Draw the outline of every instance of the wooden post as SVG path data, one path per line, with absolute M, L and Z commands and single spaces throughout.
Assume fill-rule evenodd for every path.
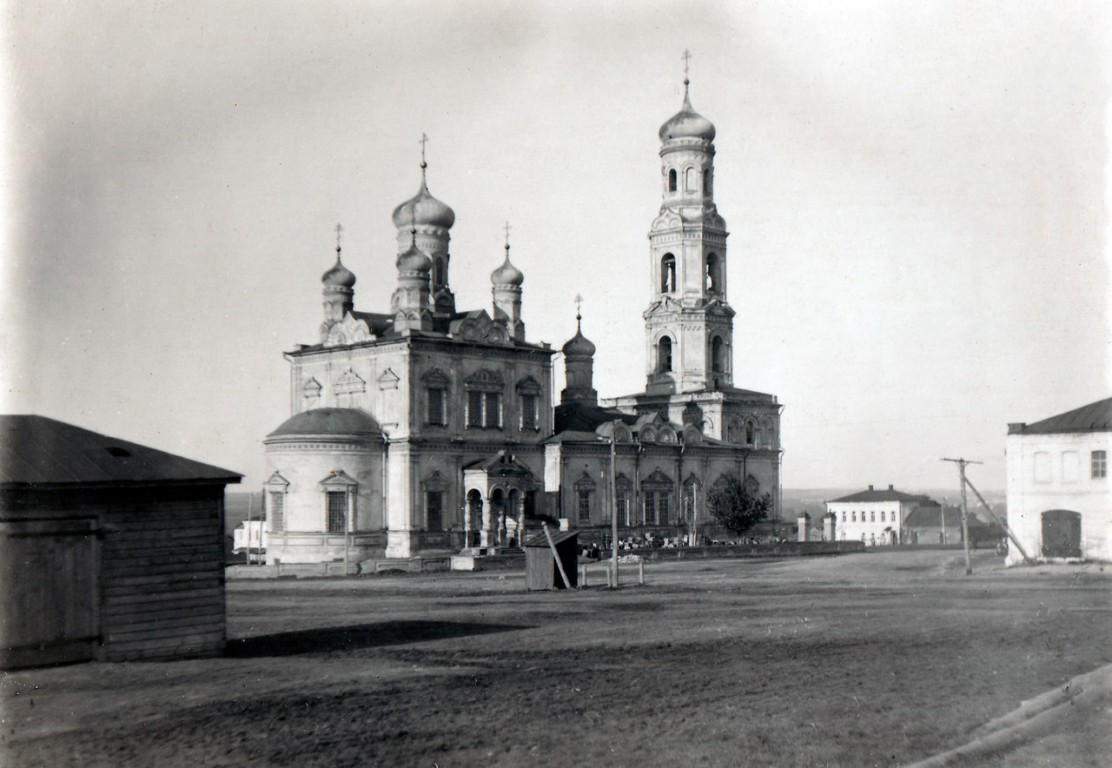
M 967 464 L 974 463 L 979 464 L 983 462 L 975 462 L 966 460 L 962 458 L 955 459 L 949 458 L 943 458 L 942 460 L 959 464 L 959 471 L 961 487 L 961 512 L 962 532 L 966 565 L 966 575 L 971 575 L 972 571 L 969 536 L 966 485 L 965 468 Z
M 542 526 L 553 557 L 555 561 L 562 580 L 566 589 L 570 589 L 571 585 L 563 566 L 552 538 L 547 526 L 547 522 L 542 522 Z
M 644 580 L 644 561 L 643 559 L 639 561 L 639 582 L 641 586 L 644 586 L 645 581 Z

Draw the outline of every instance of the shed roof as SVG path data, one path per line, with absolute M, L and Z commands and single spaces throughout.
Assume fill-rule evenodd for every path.
M 0 485 L 9 488 L 21 486 L 102 485 L 218 482 L 237 483 L 243 478 L 240 474 L 135 443 L 108 436 L 70 424 L 38 415 L 0 415 Z
M 572 539 L 576 539 L 579 535 L 578 531 L 570 530 L 572 531 L 554 531 L 550 532 L 553 545 L 557 545 L 565 541 Z M 546 536 L 542 533 L 525 541 L 524 547 L 543 547 L 545 548 L 549 546 Z
M 1112 431 L 1112 398 L 1107 398 L 1048 418 L 1031 424 L 1009 424 L 1009 434 L 1078 433 Z

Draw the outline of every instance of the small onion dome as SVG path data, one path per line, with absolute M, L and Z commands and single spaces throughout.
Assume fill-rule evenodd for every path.
M 420 272 L 430 272 L 433 264 L 431 258 L 418 248 L 416 244 L 412 244 L 409 249 L 400 254 L 397 259 L 396 264 L 399 271 Z
M 295 415 L 284 422 L 267 437 L 272 438 L 287 436 L 365 435 L 382 435 L 381 427 L 369 413 L 360 409 L 323 407 L 312 409 Z
M 455 219 L 455 213 L 449 206 L 433 197 L 429 192 L 427 185 L 422 177 L 421 187 L 417 195 L 396 207 L 393 213 L 392 218 L 395 227 L 399 229 L 422 225 L 426 225 L 449 229 L 453 226 Z
M 353 272 L 344 267 L 338 255 L 336 264 L 322 275 L 322 281 L 326 286 L 348 288 L 352 288 L 356 282 L 356 277 Z
M 524 274 L 511 264 L 508 253 L 503 264 L 491 273 L 491 282 L 495 285 L 506 285 L 521 286 L 524 280 Z
M 595 345 L 582 334 L 581 330 L 577 329 L 576 335 L 562 346 L 562 351 L 566 358 L 579 357 L 592 357 L 595 353 L 596 349 Z
M 661 126 L 658 134 L 661 141 L 684 138 L 695 138 L 710 142 L 715 138 L 716 132 L 714 125 L 708 120 L 694 111 L 686 92 L 682 109 Z

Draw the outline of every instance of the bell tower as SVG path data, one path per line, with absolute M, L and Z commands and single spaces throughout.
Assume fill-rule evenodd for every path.
M 650 228 L 650 273 L 652 302 L 644 314 L 646 332 L 647 394 L 673 394 L 732 387 L 732 322 L 735 312 L 727 305 L 727 224 L 717 211 L 713 196 L 714 180 L 714 124 L 694 111 L 690 102 L 687 64 L 690 54 L 685 52 L 684 100 L 680 111 L 660 127 L 662 205 Z

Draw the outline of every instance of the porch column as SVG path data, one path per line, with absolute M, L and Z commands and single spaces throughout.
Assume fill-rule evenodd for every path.
M 489 497 L 483 497 L 482 502 L 482 526 L 480 538 L 480 546 L 485 548 L 493 546 L 492 537 L 492 506 Z

